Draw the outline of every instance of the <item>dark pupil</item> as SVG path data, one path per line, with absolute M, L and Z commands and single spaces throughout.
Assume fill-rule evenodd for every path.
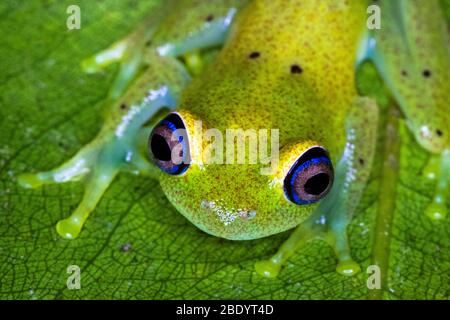
M 320 194 L 327 189 L 329 182 L 329 178 L 328 174 L 324 173 L 320 173 L 308 179 L 304 186 L 304 189 L 306 193 L 314 195 L 318 195 Z
M 160 135 L 158 134 L 154 134 L 151 141 L 151 150 L 153 154 L 158 160 L 163 161 L 169 161 L 171 158 L 171 150 L 165 139 Z

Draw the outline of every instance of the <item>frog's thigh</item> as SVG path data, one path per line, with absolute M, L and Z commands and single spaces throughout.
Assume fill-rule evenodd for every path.
M 347 238 L 346 228 L 358 204 L 370 173 L 375 150 L 378 120 L 378 109 L 375 102 L 371 99 L 358 97 L 355 101 L 346 122 L 346 129 L 347 143 L 342 156 L 336 168 L 335 182 L 329 195 L 321 201 L 315 212 L 305 222 L 298 226 L 291 236 L 281 247 L 276 254 L 268 260 L 256 263 L 256 269 L 259 274 L 270 277 L 276 276 L 284 262 L 311 239 L 320 238 L 327 240 L 334 248 L 339 261 L 336 270 L 343 275 L 352 275 L 357 273 L 360 269 L 357 263 L 352 260 Z

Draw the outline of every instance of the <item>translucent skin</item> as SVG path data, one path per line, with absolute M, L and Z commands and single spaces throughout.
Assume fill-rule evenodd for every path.
M 438 1 L 416 0 L 400 0 L 396 1 L 379 1 L 380 9 L 383 14 L 383 27 L 382 32 L 372 32 L 369 38 L 366 54 L 368 59 L 372 60 L 403 113 L 407 124 L 419 145 L 431 153 L 430 161 L 424 171 L 425 176 L 436 180 L 436 187 L 432 201 L 425 211 L 426 215 L 434 220 L 441 220 L 445 218 L 447 213 L 447 195 L 450 177 L 450 107 L 449 103 L 450 85 L 450 49 L 446 23 Z
M 408 1 L 403 0 L 399 1 L 383 1 L 380 5 L 380 9 L 383 14 L 383 32 L 373 32 L 372 37 L 375 41 L 374 48 L 369 48 L 368 55 L 375 63 L 386 84 L 404 113 L 408 126 L 419 144 L 428 151 L 434 154 L 439 154 L 450 147 L 450 134 L 449 130 L 450 120 L 449 106 L 450 78 L 450 64 L 447 28 L 442 17 L 442 12 L 437 1 L 426 1 L 422 0 Z M 403 23 L 399 24 L 396 20 L 396 12 L 402 12 Z M 422 17 L 430 17 L 426 20 Z

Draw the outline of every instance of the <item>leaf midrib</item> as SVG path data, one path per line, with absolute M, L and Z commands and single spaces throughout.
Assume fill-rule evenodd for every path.
M 387 116 L 386 124 L 380 128 L 384 129 L 383 149 L 378 198 L 379 204 L 375 219 L 374 234 L 371 263 L 373 265 L 377 265 L 380 269 L 381 285 L 381 289 L 368 289 L 368 298 L 378 300 L 383 298 L 383 294 L 388 290 L 388 276 L 390 252 L 391 235 L 392 223 L 395 209 L 396 195 L 396 186 L 398 182 L 399 166 L 400 141 L 399 128 L 399 111 L 392 101 L 386 112 Z

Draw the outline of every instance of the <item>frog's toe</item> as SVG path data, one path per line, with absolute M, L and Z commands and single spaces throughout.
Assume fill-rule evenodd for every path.
M 59 235 L 66 239 L 72 239 L 77 238 L 85 222 L 91 213 L 95 208 L 106 190 L 113 180 L 118 172 L 118 167 L 116 166 L 103 165 L 95 169 L 94 174 L 87 179 L 83 199 L 73 213 L 67 218 L 59 221 L 55 227 Z
M 431 180 L 436 180 L 437 176 L 439 175 L 440 167 L 440 157 L 435 155 L 431 155 L 426 165 L 423 169 L 422 174 L 425 178 L 427 178 Z
M 346 229 L 347 225 L 347 222 L 343 223 L 340 221 L 342 218 L 338 216 L 337 221 L 333 221 L 333 217 L 329 223 L 328 236 L 325 238 L 329 244 L 333 247 L 338 261 L 336 268 L 336 272 L 342 275 L 347 276 L 353 276 L 361 271 L 359 264 L 353 260 L 351 256 L 348 238 Z
M 282 267 L 287 261 L 292 256 L 300 250 L 311 240 L 324 235 L 324 230 L 323 225 L 319 225 L 315 223 L 316 218 L 311 218 L 299 225 L 273 256 L 266 260 L 259 261 L 255 263 L 255 271 L 260 275 L 269 278 L 273 278 L 277 277 Z
M 271 259 L 267 260 L 265 260 L 259 261 L 255 263 L 255 269 L 258 274 L 265 277 L 269 278 L 273 278 L 277 277 L 279 273 L 281 268 L 281 264 L 276 262 Z
M 117 75 L 115 80 L 110 89 L 108 96 L 114 101 L 122 96 L 126 89 L 136 76 L 139 70 L 142 65 L 142 51 L 137 49 L 128 52 L 126 56 L 121 63 L 120 69 Z
M 78 219 L 67 218 L 59 221 L 56 226 L 57 231 L 60 236 L 66 239 L 73 239 L 77 237 L 81 231 L 82 225 L 83 224 L 76 220 Z
M 90 74 L 99 72 L 110 65 L 123 59 L 127 50 L 129 46 L 129 41 L 126 39 L 117 42 L 113 44 L 109 47 L 101 51 L 86 59 L 81 62 L 81 67 L 83 71 Z
M 142 64 L 143 48 L 143 43 L 137 43 L 135 39 L 135 34 L 115 43 L 108 48 L 86 59 L 81 62 L 81 67 L 83 71 L 89 74 L 98 73 L 113 63 L 120 62 L 120 70 L 109 92 L 109 97 L 114 101 L 120 97 L 125 91 L 128 86 L 136 76 Z
M 187 68 L 190 72 L 191 74 L 196 76 L 200 74 L 202 71 L 204 67 L 203 59 L 202 58 L 198 51 L 194 51 L 196 52 L 190 52 L 183 55 L 184 61 Z
M 434 198 L 432 203 L 428 205 L 428 206 L 425 211 L 426 216 L 433 220 L 442 220 L 446 217 L 447 213 L 447 211 L 446 206 L 444 201 L 439 198 L 441 198 L 439 195 Z
M 80 65 L 83 72 L 87 73 L 88 74 L 94 74 L 100 72 L 105 66 L 101 62 L 101 58 L 97 58 L 97 55 L 94 55 L 81 61 Z
M 33 173 L 24 173 L 18 176 L 17 182 L 21 187 L 29 189 L 36 188 L 46 184 L 61 183 L 80 180 L 88 174 L 90 170 L 88 164 L 92 155 L 92 150 L 89 148 L 84 148 L 67 162 L 52 170 Z
M 142 64 L 142 49 L 133 47 L 124 49 L 120 46 L 116 45 L 111 48 L 101 52 L 81 62 L 82 69 L 87 73 L 96 73 L 115 62 L 120 62 L 120 69 L 109 91 L 108 96 L 112 101 L 119 99 L 136 76 Z
M 424 172 L 429 178 L 433 178 L 436 182 L 436 187 L 432 198 L 432 202 L 428 205 L 425 211 L 426 216 L 433 220 L 440 220 L 445 219 L 447 212 L 447 207 L 446 207 L 448 192 L 448 183 L 450 179 L 450 150 L 445 150 L 439 155 L 432 155 L 427 165 L 424 170 Z
M 43 181 L 39 174 L 28 173 L 24 173 L 24 174 L 19 175 L 17 180 L 19 185 L 24 188 L 28 189 L 32 189 L 37 188 L 43 185 Z
M 337 265 L 336 270 L 339 274 L 346 276 L 352 276 L 360 272 L 362 270 L 361 269 L 358 263 L 357 263 L 352 259 L 346 259 L 344 260 L 340 260 Z

